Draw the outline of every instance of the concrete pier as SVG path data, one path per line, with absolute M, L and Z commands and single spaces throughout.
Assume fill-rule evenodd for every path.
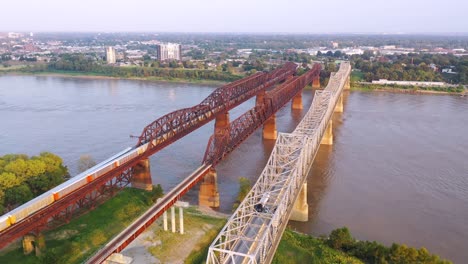
M 328 145 L 332 145 L 333 143 L 333 136 L 332 125 L 332 121 L 331 118 L 328 124 L 324 134 L 321 141 L 321 144 Z
M 346 79 L 343 89 L 346 90 L 350 90 L 350 75 L 348 75 L 348 77 Z
M 171 222 L 172 232 L 175 233 L 176 231 L 176 227 L 175 212 L 175 208 L 173 207 L 171 207 Z
M 304 183 L 302 187 L 298 197 L 294 204 L 291 215 L 290 220 L 296 221 L 307 222 L 308 220 L 308 213 L 307 192 L 307 183 Z
M 320 85 L 320 78 L 318 75 L 317 77 L 313 79 L 312 86 L 312 88 L 318 88 L 322 87 Z
M 184 223 L 183 212 L 183 208 L 181 207 L 179 207 L 179 214 L 180 230 L 180 234 L 184 234 Z
M 264 98 L 266 93 L 265 90 L 263 90 L 259 92 L 256 96 L 256 106 L 258 106 L 264 103 Z
M 336 105 L 334 111 L 336 113 L 342 113 L 343 111 L 343 95 L 340 95 L 337 100 Z
M 276 120 L 276 116 L 274 113 L 265 123 L 263 129 L 263 138 L 265 139 L 276 140 L 277 138 Z
M 167 215 L 167 211 L 164 211 L 163 216 L 163 227 L 166 232 L 168 230 Z
M 199 195 L 199 205 L 204 206 L 215 207 L 215 208 L 219 207 L 219 195 L 217 183 L 217 174 L 215 170 L 211 169 L 203 178 L 202 182 L 200 186 Z
M 151 191 L 153 187 L 152 182 L 150 168 L 150 164 L 149 159 L 144 159 L 140 161 L 139 161 L 137 165 L 132 169 L 134 169 L 133 176 L 131 181 L 132 187 L 149 191 Z
M 291 106 L 293 110 L 296 109 L 303 109 L 302 92 L 301 90 L 297 95 L 293 97 Z
M 216 116 L 215 125 L 215 135 L 221 133 L 222 130 L 228 129 L 230 124 L 229 113 L 227 112 L 223 113 L 222 113 Z

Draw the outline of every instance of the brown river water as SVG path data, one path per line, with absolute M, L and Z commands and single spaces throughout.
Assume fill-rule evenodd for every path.
M 390 245 L 393 241 L 416 247 L 424 246 L 432 252 L 458 263 L 468 263 L 468 99 L 450 95 L 416 95 L 352 91 L 345 94 L 344 113 L 334 115 L 334 146 L 321 146 L 308 179 L 309 222 L 289 222 L 292 229 L 315 235 L 327 234 L 337 227 L 347 226 L 355 237 L 362 240 L 374 240 Z M 121 80 L 96 80 L 72 78 L 21 76 L 0 76 L 0 155 L 11 153 L 24 153 L 35 156 L 42 151 L 48 151 L 61 155 L 73 176 L 77 171 L 77 162 L 81 154 L 91 154 L 97 162 L 137 142 L 128 135 L 139 135 L 145 125 L 168 112 L 197 104 L 213 91 L 214 87 L 202 85 L 162 83 Z M 274 141 L 262 140 L 261 131 L 257 131 L 224 160 L 217 168 L 221 198 L 220 211 L 230 212 L 238 191 L 238 177 L 247 177 L 254 182 L 262 170 L 274 145 Z M 210 123 L 151 157 L 152 182 L 161 184 L 168 191 L 200 165 L 209 137 L 213 132 L 213 124 Z M 313 98 L 311 90 L 304 90 L 304 110 L 291 111 L 289 103 L 277 113 L 278 132 L 291 132 L 306 112 Z M 252 99 L 230 112 L 231 121 L 251 108 L 254 103 Z M 183 198 L 194 204 L 197 200 L 197 193 L 194 189 Z

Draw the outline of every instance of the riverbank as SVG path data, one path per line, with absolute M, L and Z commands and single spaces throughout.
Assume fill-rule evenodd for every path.
M 68 78 L 87 79 L 120 80 L 130 80 L 145 81 L 161 83 L 170 83 L 193 84 L 197 84 L 215 86 L 220 86 L 224 85 L 229 82 L 222 81 L 202 79 L 193 79 L 171 78 L 156 77 L 152 76 L 146 77 L 116 77 L 103 75 L 92 73 L 77 72 L 65 71 L 56 71 L 34 72 L 8 71 L 0 71 L 0 76 L 16 76 L 34 76 L 53 77 Z
M 94 253 L 114 236 L 120 232 L 151 206 L 153 200 L 161 195 L 157 190 L 150 192 L 132 188 L 126 188 L 115 196 L 93 210 L 72 220 L 67 224 L 52 230 L 44 232 L 46 244 L 46 250 L 42 252 L 42 256 L 36 256 L 32 254 L 24 256 L 21 241 L 18 241 L 0 253 L 0 263 L 21 263 L 28 264 L 51 263 L 59 264 L 64 263 L 81 263 Z
M 467 91 L 460 88 L 454 88 L 456 87 L 449 88 L 427 87 L 419 87 L 391 86 L 383 85 L 351 83 L 351 90 L 360 91 L 390 92 L 395 93 L 415 94 L 438 95 L 456 95 L 458 96 L 467 94 Z

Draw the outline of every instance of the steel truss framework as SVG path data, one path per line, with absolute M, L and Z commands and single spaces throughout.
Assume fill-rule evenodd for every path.
M 314 78 L 318 78 L 320 73 L 321 68 L 320 64 L 315 64 L 311 70 L 300 76 L 291 79 L 267 93 L 262 102 L 230 123 L 229 127 L 218 131 L 210 137 L 204 157 L 203 164 L 211 164 L 214 166 L 252 134 L 252 133 L 262 125 L 281 108 L 295 96 L 302 91 L 304 87 L 312 82 Z
M 209 248 L 207 263 L 271 263 L 273 257 L 292 211 L 294 204 L 311 167 L 327 125 L 332 116 L 337 100 L 341 94 L 351 70 L 350 62 L 343 62 L 340 67 L 339 71 L 331 75 L 329 83 L 323 91 L 316 91 L 312 104 L 308 112 L 294 131 L 290 134 L 280 133 L 276 142 L 275 146 L 265 167 L 254 186 L 223 228 Z M 266 194 L 269 198 L 265 206 L 270 209 L 266 212 L 257 212 L 254 207 Z
M 158 151 L 214 119 L 219 114 L 224 113 L 244 102 L 257 94 L 262 90 L 266 90 L 276 84 L 295 74 L 297 66 L 293 63 L 286 63 L 284 66 L 269 73 L 259 73 L 228 84 L 217 89 L 199 104 L 192 107 L 178 110 L 165 115 L 145 127 L 139 139 L 137 146 L 140 146 L 150 142 L 146 151 L 151 154 L 153 154 Z
M 95 206 L 118 193 L 123 188 L 130 184 L 133 174 L 133 170 L 130 166 L 130 168 L 102 176 L 99 181 L 95 181 L 93 185 L 86 185 L 69 195 L 45 208 L 42 209 L 25 219 L 0 233 L 0 249 L 17 239 L 29 233 L 37 234 L 49 228 L 54 228 L 62 224 L 68 223 L 74 216 L 94 208 Z
M 282 67 L 267 73 L 258 73 L 218 88 L 202 102 L 194 107 L 178 110 L 161 117 L 146 127 L 139 139 L 137 147 L 150 142 L 144 153 L 111 170 L 98 178 L 70 194 L 31 215 L 0 233 L 0 248 L 29 233 L 37 233 L 49 227 L 68 222 L 76 214 L 93 208 L 107 197 L 115 195 L 121 189 L 129 184 L 133 175 L 133 168 L 139 161 L 144 159 L 203 125 L 214 119 L 217 114 L 227 111 L 247 100 L 261 91 L 267 89 L 291 76 L 295 73 L 296 67 L 295 63 L 287 63 Z

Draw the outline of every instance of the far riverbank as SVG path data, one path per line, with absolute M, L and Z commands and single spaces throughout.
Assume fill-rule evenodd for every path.
M 148 77 L 116 77 L 96 74 L 92 73 L 78 72 L 57 71 L 35 72 L 25 72 L 17 71 L 1 72 L 0 70 L 0 76 L 35 76 L 52 77 L 69 78 L 86 79 L 119 80 L 133 80 L 154 82 L 163 83 L 175 83 L 192 84 L 196 84 L 216 86 L 220 86 L 225 84 L 229 82 L 222 81 L 202 79 L 193 79 L 171 78 L 156 77 L 152 76 Z
M 351 90 L 361 91 L 386 92 L 412 94 L 448 95 L 466 96 L 467 92 L 468 93 L 466 89 L 461 90 L 460 88 L 445 88 L 445 90 L 434 90 L 439 87 L 414 87 L 396 86 L 374 85 L 370 85 L 355 83 L 351 84 Z M 439 88 L 442 89 L 444 88 Z

